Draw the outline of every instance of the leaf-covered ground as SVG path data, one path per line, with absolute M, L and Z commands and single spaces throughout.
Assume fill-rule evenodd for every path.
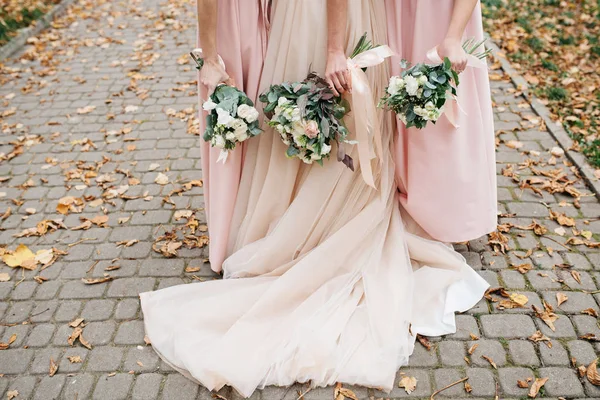
M 599 129 L 600 105 L 600 4 L 599 0 L 582 0 L 569 2 L 556 0 L 483 0 L 486 29 L 494 40 L 502 49 L 518 71 L 524 75 L 538 97 L 547 103 L 554 119 L 561 122 L 568 132 L 576 142 L 575 149 L 585 154 L 592 165 L 600 169 L 600 138 Z
M 0 0 L 0 46 L 6 43 L 16 34 L 19 29 L 29 26 L 34 21 L 38 19 L 42 16 L 55 4 L 59 3 L 61 0 Z

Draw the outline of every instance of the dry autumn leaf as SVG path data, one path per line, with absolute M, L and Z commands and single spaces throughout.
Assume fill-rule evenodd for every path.
M 586 375 L 589 382 L 596 386 L 600 385 L 600 375 L 597 370 L 597 365 L 598 359 L 595 359 L 595 360 L 591 362 L 586 371 Z
M 582 314 L 586 314 L 597 318 L 599 317 L 598 313 L 595 309 L 591 308 L 589 308 L 581 311 Z
M 168 176 L 162 173 L 159 173 L 155 179 L 155 183 L 156 183 L 160 185 L 165 185 L 169 183 L 169 179 Z
M 70 363 L 82 363 L 83 361 L 81 357 L 77 355 L 78 356 L 69 356 L 67 357 Z
M 35 258 L 35 254 L 25 245 L 22 244 L 17 247 L 15 251 L 11 252 L 7 252 L 2 256 L 2 260 L 9 266 L 14 268 L 21 267 L 25 269 L 34 270 L 37 266 L 37 262 Z
M 82 278 L 83 283 L 87 284 L 85 285 L 90 285 L 103 283 L 108 282 L 114 279 L 114 277 L 110 276 L 105 276 L 101 278 Z
M 519 380 L 517 382 L 517 386 L 521 388 L 528 388 L 529 386 L 529 385 L 527 381 Z
M 54 360 L 52 357 L 50 360 L 49 372 L 49 376 L 51 377 L 55 375 L 58 370 L 58 365 Z
M 536 378 L 533 384 L 532 384 L 528 393 L 529 398 L 534 398 L 538 396 L 539 391 L 545 384 L 548 380 L 548 378 Z
M 7 400 L 12 400 L 18 397 L 19 393 L 17 390 L 11 390 L 6 393 L 7 395 Z
M 557 294 L 556 292 L 557 304 L 560 308 L 561 304 L 562 304 L 568 300 L 568 296 L 563 293 L 559 292 Z
M 9 274 L 7 273 L 0 273 L 0 282 L 6 282 L 10 281 L 11 278 Z
M 416 378 L 415 377 L 403 376 L 400 380 L 398 386 L 400 388 L 404 388 L 407 394 L 410 394 L 416 390 L 417 382 L 418 382 Z

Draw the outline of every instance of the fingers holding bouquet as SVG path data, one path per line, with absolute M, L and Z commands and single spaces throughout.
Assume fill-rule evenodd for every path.
M 346 55 L 341 51 L 334 51 L 328 53 L 325 75 L 325 79 L 336 98 L 347 92 L 351 94 L 352 88 L 352 81 L 350 72 L 348 67 Z
M 445 39 L 437 48 L 438 53 L 441 59 L 448 58 L 451 64 L 453 70 L 460 74 L 465 70 L 468 61 L 467 54 L 460 40 L 450 39 Z

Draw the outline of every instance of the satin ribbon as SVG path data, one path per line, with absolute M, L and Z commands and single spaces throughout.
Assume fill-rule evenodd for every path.
M 354 117 L 359 160 L 362 176 L 365 182 L 372 187 L 376 189 L 371 164 L 371 160 L 377 157 L 382 157 L 382 142 L 376 106 L 368 80 L 367 76 L 362 69 L 375 66 L 384 62 L 386 58 L 395 54 L 388 46 L 384 45 L 366 51 L 347 61 L 352 81 L 352 93 L 350 97 L 350 101 Z
M 466 111 L 461 106 L 456 95 L 451 95 L 444 107 L 444 114 L 449 121 L 455 128 L 459 127 L 458 121 L 460 113 L 467 115 Z M 471 54 L 467 54 L 467 67 L 478 68 L 486 68 L 487 66 L 486 62 L 476 57 Z M 431 62 L 437 64 L 443 63 L 443 61 L 439 54 L 436 46 L 427 52 L 427 59 Z
M 221 162 L 224 164 L 226 163 L 229 153 L 227 150 L 222 150 L 224 149 L 220 150 L 219 156 L 217 160 L 217 163 Z

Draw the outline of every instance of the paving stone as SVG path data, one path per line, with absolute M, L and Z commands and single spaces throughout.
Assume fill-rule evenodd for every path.
M 76 280 L 72 281 L 69 281 L 64 284 L 61 290 L 59 298 L 64 299 L 78 299 L 101 298 L 108 284 L 104 283 L 89 285 L 84 284 L 81 280 Z
M 144 372 L 149 372 L 154 370 L 158 364 L 159 358 L 155 351 L 151 347 L 147 346 L 142 347 L 138 346 L 129 349 L 124 363 L 123 370 L 127 371 Z
M 469 310 L 468 309 L 467 313 L 472 315 L 485 314 L 489 313 L 489 310 L 488 303 L 485 298 L 482 298 L 478 303 Z
M 1 356 L 3 361 L 0 364 L 0 374 L 20 374 L 25 372 L 34 355 L 34 351 L 30 349 L 15 348 L 15 349 L 10 348 L 6 350 L 2 350 Z
M 556 330 L 551 330 L 541 319 L 535 318 L 536 324 L 539 330 L 545 335 L 551 338 L 574 338 L 577 336 L 575 331 L 573 325 L 570 320 L 566 315 L 559 315 L 559 318 L 553 323 Z
M 496 393 L 496 380 L 491 370 L 482 368 L 469 368 L 465 371 L 468 378 L 468 382 L 472 389 L 471 396 L 479 396 L 483 397 L 492 398 Z
M 31 365 L 29 371 L 34 374 L 48 374 L 50 365 L 51 359 L 58 363 L 59 363 L 61 356 L 62 351 L 58 348 L 49 347 L 41 349 L 35 351 L 35 356 Z
M 430 351 L 426 350 L 422 345 L 416 343 L 413 353 L 409 359 L 409 367 L 428 367 L 433 366 L 438 364 L 438 361 L 436 353 L 433 349 Z
M 544 205 L 535 203 L 525 202 L 508 202 L 507 205 L 509 212 L 516 214 L 517 217 L 544 218 L 548 215 L 548 210 Z
M 552 347 L 550 348 L 544 344 L 539 346 L 540 355 L 544 366 L 569 366 L 570 360 L 567 352 L 564 348 L 561 343 L 556 340 L 552 340 Z
M 549 378 L 544 386 L 546 394 L 550 396 L 558 396 L 571 397 L 584 395 L 583 387 L 574 369 L 570 368 L 548 367 L 550 368 L 540 368 L 539 373 L 540 377 L 545 377 Z
M 66 400 L 69 399 L 88 399 L 90 395 L 95 381 L 95 377 L 90 374 L 78 374 L 71 377 L 67 377 L 64 387 L 63 394 L 62 398 Z
M 498 367 L 502 366 L 506 364 L 506 353 L 502 345 L 499 341 L 482 339 L 482 340 L 468 342 L 467 347 L 469 349 L 476 344 L 478 345 L 470 356 L 469 356 L 473 365 L 489 367 L 490 363 L 481 356 L 485 356 L 491 358 Z
M 123 349 L 118 347 L 100 346 L 92 348 L 89 359 L 87 366 L 87 371 L 109 372 L 118 370 L 121 364 L 121 361 L 123 357 Z
M 464 358 L 466 354 L 466 350 L 465 343 L 461 341 L 441 341 L 439 344 L 439 352 L 442 365 L 447 366 L 465 366 L 466 364 Z
M 117 344 L 144 344 L 144 326 L 143 321 L 127 321 L 120 324 L 114 341 L 116 345 Z
M 526 273 L 527 278 L 531 284 L 536 290 L 540 290 L 561 289 L 562 285 L 558 282 L 558 278 L 554 272 L 545 270 L 531 270 Z
M 128 398 L 128 394 L 133 381 L 133 375 L 122 373 L 118 373 L 117 375 L 111 376 L 104 375 L 99 377 L 93 395 L 93 400 L 125 400 Z
M 129 298 L 118 302 L 115 312 L 115 318 L 118 320 L 125 320 L 135 318 L 140 307 L 139 299 Z
M 14 400 L 23 399 L 31 399 L 35 386 L 37 382 L 37 378 L 32 376 L 20 376 L 15 379 L 8 384 L 7 391 L 11 391 L 16 390 L 20 395 Z
M 0 342 L 8 343 L 10 339 L 13 335 L 16 335 L 16 339 L 14 341 L 10 346 L 12 348 L 22 347 L 25 343 L 30 331 L 30 326 L 26 325 L 18 325 L 14 326 L 7 326 L 3 333 L 0 337 Z
M 580 292 L 568 291 L 552 291 L 543 293 L 544 299 L 558 312 L 572 313 L 579 314 L 583 310 L 590 308 L 599 311 L 598 306 L 595 301 L 593 295 Z M 559 308 L 556 295 L 560 293 L 567 296 L 568 300 L 563 303 Z
M 588 365 L 596 358 L 596 354 L 593 347 L 589 342 L 581 340 L 572 340 L 567 343 L 567 347 L 569 351 L 571 357 L 576 359 L 578 365 L 581 364 Z
M 140 293 L 154 290 L 155 278 L 121 278 L 111 282 L 107 294 L 108 297 L 138 297 Z
M 489 285 L 493 288 L 501 286 L 498 279 L 498 275 L 495 271 L 485 270 L 481 270 L 483 271 L 478 271 L 478 274 L 487 281 Z
M 85 328 L 83 333 L 85 338 L 89 341 L 92 346 L 96 346 L 109 344 L 111 341 L 114 333 L 116 329 L 116 323 L 110 320 L 109 321 L 95 322 L 91 322 L 87 324 Z
M 109 319 L 112 314 L 113 310 L 115 306 L 115 302 L 111 300 L 97 299 L 93 299 L 86 303 L 80 316 L 87 321 L 101 321 Z
M 499 383 L 502 392 L 507 395 L 525 398 L 528 392 L 528 388 L 522 388 L 518 387 L 517 382 L 519 380 L 525 381 L 530 378 L 530 379 L 535 380 L 535 374 L 531 369 L 525 368 L 520 368 L 510 367 L 508 368 L 502 368 L 498 369 Z
M 541 364 L 539 360 L 533 344 L 527 340 L 510 340 L 509 343 L 509 353 L 513 363 L 517 365 L 530 366 L 537 366 Z
M 54 324 L 39 324 L 34 326 L 32 330 L 27 339 L 27 345 L 30 347 L 42 347 L 48 345 L 50 342 L 55 330 Z
M 181 259 L 173 258 L 171 259 L 156 259 L 146 260 L 142 265 L 140 269 L 140 276 L 178 276 L 182 275 L 184 268 L 184 261 Z
M 162 399 L 167 400 L 182 400 L 195 399 L 198 392 L 198 385 L 197 385 L 180 374 L 170 374 L 167 378 L 162 391 Z
M 483 315 L 480 319 L 484 336 L 492 338 L 526 338 L 532 335 L 536 331 L 535 326 L 530 317 L 526 315 Z
M 503 270 L 508 268 L 508 264 L 506 258 L 502 254 L 498 254 L 491 252 L 483 252 L 483 264 L 486 269 L 497 270 Z
M 39 285 L 37 282 L 31 281 L 24 281 L 15 288 L 13 290 L 10 297 L 14 300 L 27 300 L 33 297 L 33 294 Z
M 455 340 L 460 339 L 466 340 L 471 339 L 471 334 L 478 336 L 480 335 L 479 328 L 477 324 L 477 320 L 473 317 L 469 315 L 456 315 L 456 321 L 457 329 L 456 333 L 446 336 L 447 339 L 451 339 Z
M 584 270 L 589 270 L 593 268 L 589 260 L 582 254 L 566 252 L 562 254 L 563 258 L 567 264 L 573 266 L 573 269 Z
M 47 300 L 55 298 L 63 283 L 59 281 L 48 281 L 40 285 L 37 290 L 35 294 L 35 298 L 39 300 Z
M 523 289 L 526 287 L 526 283 L 522 273 L 517 271 L 511 270 L 500 271 L 500 275 L 505 284 L 505 287 L 509 289 Z
M 3 323 L 4 322 L 9 324 L 14 323 L 19 323 L 26 320 L 30 314 L 33 307 L 33 302 L 29 301 L 19 301 L 17 302 L 13 302 L 11 306 L 5 314 Z
M 35 393 L 34 400 L 45 400 L 58 399 L 64 385 L 66 378 L 64 375 L 56 375 L 51 377 L 49 376 L 43 377 L 37 386 Z
M 586 315 L 575 315 L 570 318 L 580 336 L 588 333 L 592 333 L 599 337 L 600 337 L 600 328 L 598 327 L 596 318 Z
M 83 304 L 81 301 L 73 300 L 66 301 L 61 301 L 55 316 L 56 321 L 61 322 L 68 322 L 72 321 L 78 317 L 82 308 Z
M 83 347 L 69 347 L 64 353 L 61 359 L 59 366 L 59 371 L 62 373 L 69 373 L 76 372 L 81 370 L 88 355 L 90 351 Z M 79 357 L 83 362 L 71 362 L 68 357 Z
M 131 398 L 133 400 L 152 400 L 157 399 L 163 377 L 162 375 L 154 373 L 147 373 L 145 374 L 137 375 Z
M 532 306 L 535 305 L 539 309 L 543 309 L 543 305 L 539 296 L 536 292 L 522 291 L 516 290 L 509 293 L 513 293 L 526 296 L 528 301 L 524 307 L 515 308 L 502 310 L 503 309 L 498 308 L 498 305 L 495 306 L 495 312 L 498 312 L 502 314 L 533 314 Z
M 456 369 L 444 368 L 433 370 L 434 382 L 434 386 L 436 390 L 442 389 L 448 385 L 461 379 L 464 377 L 464 373 Z M 464 385 L 456 385 L 445 390 L 444 391 L 444 396 L 450 397 L 454 397 L 460 396 L 465 394 Z

